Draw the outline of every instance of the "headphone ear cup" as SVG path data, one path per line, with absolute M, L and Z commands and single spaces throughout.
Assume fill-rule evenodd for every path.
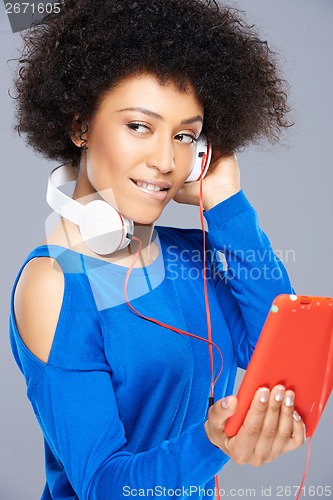
M 105 201 L 99 200 L 95 200 L 83 206 L 79 227 L 82 238 L 87 246 L 96 253 L 102 255 L 106 255 L 124 248 L 130 243 L 134 230 L 134 223 L 123 216 L 113 207 Z
M 212 152 L 212 148 L 210 144 L 207 140 L 205 135 L 201 134 L 197 141 L 196 147 L 196 151 L 195 160 L 192 170 L 185 182 L 197 181 L 204 177 L 208 170 L 211 158 Z M 205 162 L 202 166 L 202 159 L 205 154 Z

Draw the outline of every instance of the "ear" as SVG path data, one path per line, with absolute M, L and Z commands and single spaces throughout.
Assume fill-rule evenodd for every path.
M 79 115 L 75 115 L 75 116 L 72 122 L 70 136 L 72 141 L 77 147 L 81 148 L 87 142 L 88 136 L 89 126 L 87 122 L 83 121 Z

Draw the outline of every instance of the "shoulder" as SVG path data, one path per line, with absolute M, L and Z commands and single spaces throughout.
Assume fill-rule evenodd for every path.
M 14 296 L 14 311 L 18 330 L 23 341 L 31 352 L 42 361 L 46 363 L 48 360 L 62 304 L 64 292 L 64 275 L 59 265 L 55 259 L 48 257 L 39 257 L 31 260 L 25 265 L 17 283 Z
M 156 228 L 158 235 L 166 240 L 174 241 L 178 241 L 185 244 L 194 241 L 202 241 L 202 230 L 195 228 L 182 228 L 167 226 L 156 226 Z
M 180 251 L 183 249 L 190 250 L 203 251 L 203 234 L 202 229 L 196 228 L 181 228 L 165 226 L 156 226 L 157 232 L 159 237 L 161 237 L 164 243 L 168 247 L 176 246 Z M 206 249 L 213 250 L 209 237 L 208 231 L 205 231 Z

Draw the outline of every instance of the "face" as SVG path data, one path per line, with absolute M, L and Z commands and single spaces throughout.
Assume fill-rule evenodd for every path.
M 157 219 L 168 202 L 173 198 L 188 176 L 193 166 L 197 139 L 201 133 L 203 118 L 203 107 L 195 96 L 194 91 L 180 92 L 172 83 L 162 86 L 152 74 L 127 78 L 106 94 L 89 126 L 87 137 L 88 150 L 84 154 L 81 169 L 86 177 L 86 195 L 96 192 L 128 218 L 142 224 L 150 224 Z

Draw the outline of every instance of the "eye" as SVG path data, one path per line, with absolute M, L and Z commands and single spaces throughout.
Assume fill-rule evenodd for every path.
M 150 127 L 143 123 L 137 122 L 132 122 L 127 124 L 127 127 L 142 135 L 150 131 Z
M 188 144 L 192 144 L 197 142 L 197 137 L 191 134 L 177 134 L 179 135 L 175 136 L 181 142 L 187 143 Z

